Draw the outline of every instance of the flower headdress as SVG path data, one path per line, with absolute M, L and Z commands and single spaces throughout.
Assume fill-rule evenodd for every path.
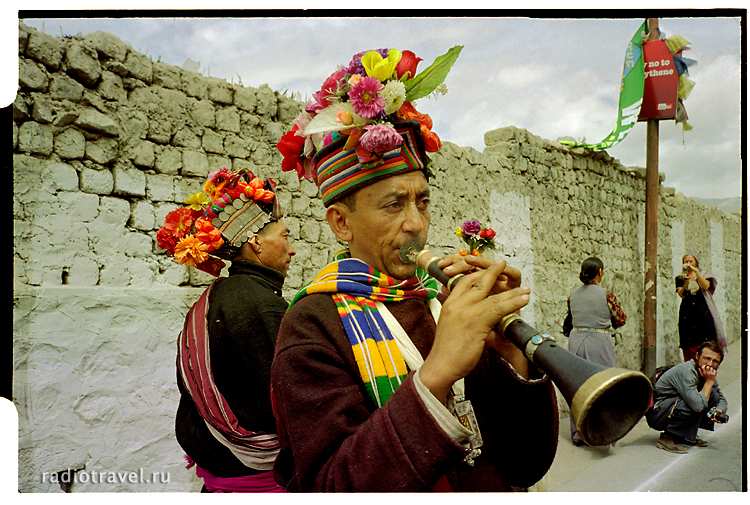
M 485 249 L 495 249 L 495 245 L 494 240 L 496 233 L 493 229 L 483 224 L 476 220 L 466 220 L 457 229 L 455 233 L 458 237 L 462 238 L 466 244 L 470 247 L 469 251 L 463 249 L 459 250 L 459 255 L 467 255 L 471 254 L 475 256 L 481 256 Z
M 294 121 L 293 128 L 282 137 L 277 146 L 283 156 L 282 171 L 296 171 L 300 180 L 304 177 L 315 182 L 320 188 L 324 204 L 328 205 L 359 187 L 384 177 L 407 171 L 421 170 L 428 176 L 429 159 L 424 152 L 436 152 L 441 146 L 440 138 L 432 131 L 432 121 L 429 115 L 418 112 L 412 102 L 433 93 L 445 93 L 446 89 L 443 82 L 463 47 L 456 46 L 438 58 L 425 70 L 417 74 L 417 64 L 423 60 L 409 50 L 381 49 L 356 53 L 348 65 L 341 66 L 325 80 L 320 90 L 313 95 L 313 100 Z
M 282 214 L 275 192 L 275 182 L 271 179 L 263 181 L 246 170 L 231 171 L 224 168 L 211 174 L 203 187 L 203 191 L 189 196 L 186 201 L 188 205 L 167 213 L 164 224 L 156 235 L 158 245 L 185 266 L 192 266 L 217 276 L 225 264 L 220 258 L 230 260 L 234 258 L 242 244 L 250 237 L 271 221 L 279 219 Z

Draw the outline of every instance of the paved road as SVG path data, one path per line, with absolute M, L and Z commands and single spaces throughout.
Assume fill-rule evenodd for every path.
M 674 454 L 655 448 L 659 433 L 649 428 L 644 419 L 612 448 L 588 447 L 574 447 L 570 440 L 569 417 L 561 418 L 558 452 L 555 461 L 546 478 L 548 491 L 614 491 L 618 492 L 663 491 L 742 491 L 743 473 L 742 448 L 745 443 L 742 427 L 743 414 L 742 409 L 741 348 L 738 342 L 731 345 L 728 354 L 719 371 L 718 379 L 722 390 L 728 401 L 730 422 L 724 425 L 716 424 L 713 432 L 700 430 L 698 435 L 709 443 L 707 448 L 690 447 L 688 454 Z

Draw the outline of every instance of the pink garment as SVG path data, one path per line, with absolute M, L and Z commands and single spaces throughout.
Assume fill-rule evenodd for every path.
M 217 477 L 196 465 L 196 475 L 204 480 L 205 486 L 208 492 L 225 493 L 283 493 L 286 491 L 276 483 L 273 476 L 273 471 L 269 471 L 254 475 L 227 478 Z

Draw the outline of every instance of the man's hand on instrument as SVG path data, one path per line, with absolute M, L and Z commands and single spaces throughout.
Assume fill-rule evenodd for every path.
M 522 286 L 495 293 L 496 283 L 507 285 L 507 280 L 501 278 L 506 268 L 506 261 L 499 261 L 468 275 L 457 285 L 442 307 L 441 315 L 437 325 L 435 340 L 431 350 L 420 370 L 420 378 L 439 400 L 444 401 L 453 383 L 469 374 L 475 367 L 493 331 L 494 326 L 506 315 L 516 311 L 528 304 L 530 289 Z

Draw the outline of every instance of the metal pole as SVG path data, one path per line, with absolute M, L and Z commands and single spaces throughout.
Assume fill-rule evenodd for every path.
M 657 279 L 658 204 L 659 190 L 658 160 L 659 138 L 659 119 L 647 119 L 646 160 L 645 235 L 644 319 L 644 374 L 653 380 L 656 366 L 656 323 Z M 649 41 L 658 39 L 658 18 L 648 18 Z

